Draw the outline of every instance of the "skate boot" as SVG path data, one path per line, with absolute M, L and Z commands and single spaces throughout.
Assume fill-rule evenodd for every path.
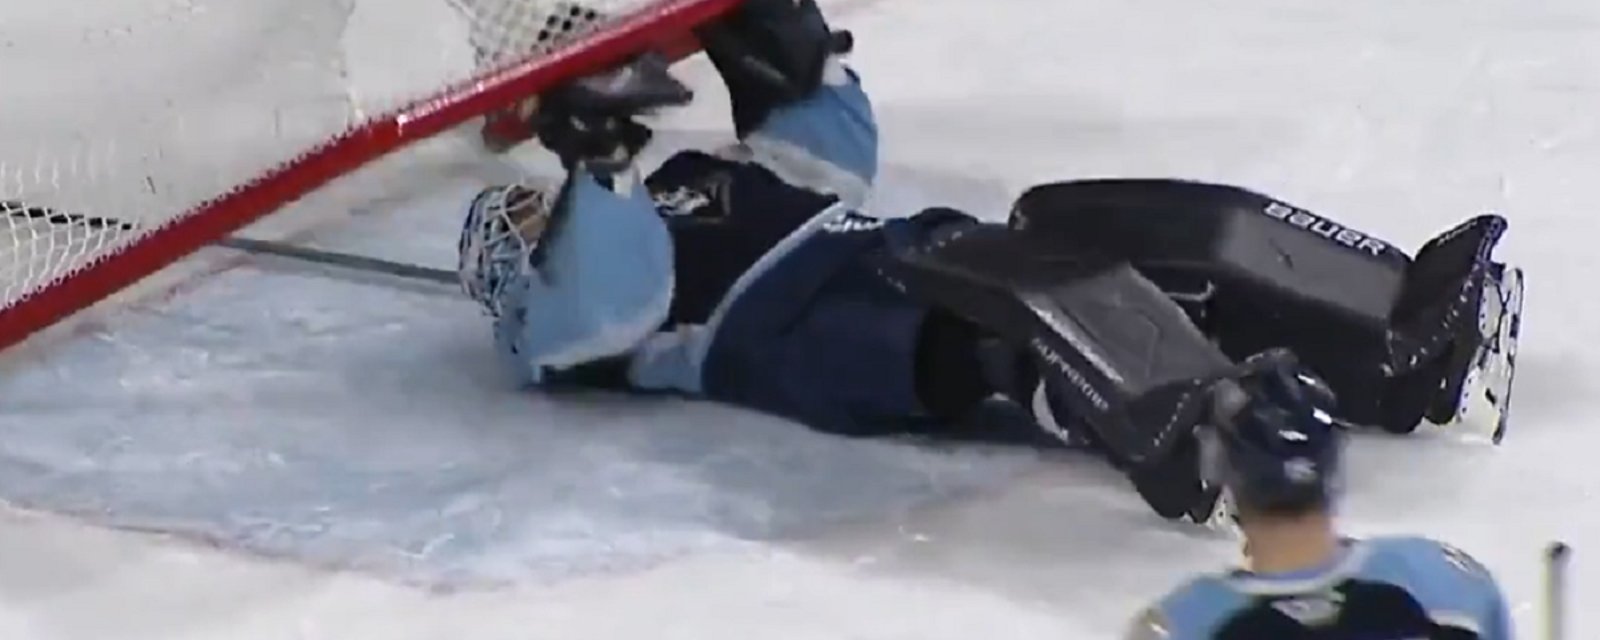
M 1385 397 L 1386 429 L 1401 432 L 1411 432 L 1422 419 L 1451 431 L 1499 443 L 1506 434 L 1523 299 L 1523 274 L 1519 268 L 1492 261 L 1488 258 L 1507 225 L 1499 216 L 1479 216 L 1443 234 L 1424 246 L 1408 269 L 1405 286 L 1394 313 L 1395 328 L 1389 342 L 1389 361 L 1383 366 L 1390 381 Z

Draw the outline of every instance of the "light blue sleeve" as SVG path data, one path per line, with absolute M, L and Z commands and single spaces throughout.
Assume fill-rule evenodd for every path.
M 1246 598 L 1228 587 L 1221 581 L 1212 576 L 1203 576 L 1192 580 L 1181 586 L 1141 613 L 1125 636 L 1127 640 L 1209 640 L 1225 618 L 1246 604 Z
M 494 328 L 499 353 L 525 382 L 540 383 L 548 369 L 560 369 L 628 353 L 657 330 L 667 317 L 673 293 L 672 243 L 664 222 L 657 214 L 647 190 L 633 177 L 617 177 L 624 189 L 610 190 L 581 170 L 570 176 L 542 249 L 544 255 L 534 270 L 521 274 L 504 290 L 501 313 Z
M 736 158 L 749 160 L 766 167 L 787 183 L 821 193 L 836 195 L 850 207 L 862 206 L 878 171 L 879 133 L 872 105 L 857 74 L 836 58 L 828 62 L 822 87 L 810 97 L 775 110 L 761 125 L 747 135 L 730 151 Z

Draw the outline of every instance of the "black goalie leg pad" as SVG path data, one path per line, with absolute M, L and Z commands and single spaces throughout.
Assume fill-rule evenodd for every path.
M 1343 422 L 1409 433 L 1423 419 L 1468 431 L 1504 435 L 1523 293 L 1520 269 L 1491 261 L 1491 254 L 1507 223 L 1497 216 L 1478 216 L 1428 243 L 1413 258 L 1386 241 L 1266 195 L 1233 186 L 1173 180 L 1119 179 L 1063 182 L 1033 187 L 1016 202 L 1009 225 L 1050 239 L 1053 243 L 1126 259 L 1182 305 L 1224 352 L 1239 360 L 1266 349 L 1287 347 L 1339 393 L 1335 416 Z
M 1231 374 L 1234 364 L 1202 335 L 1178 305 L 1128 264 L 1064 249 L 1018 231 L 996 226 L 975 226 L 924 246 L 899 251 L 886 273 L 909 292 L 981 326 L 1034 355 L 1050 390 L 1071 410 L 1075 421 L 1088 426 L 1116 462 L 1136 466 L 1157 462 L 1189 435 L 1203 414 L 1205 390 L 1216 380 Z

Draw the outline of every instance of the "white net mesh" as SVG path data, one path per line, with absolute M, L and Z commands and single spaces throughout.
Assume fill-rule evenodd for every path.
M 0 147 L 0 333 L 6 332 L 5 313 L 72 277 L 105 256 L 115 254 L 281 166 L 293 162 L 351 128 L 510 64 L 546 55 L 586 35 L 675 3 L 653 0 L 0 0 Z

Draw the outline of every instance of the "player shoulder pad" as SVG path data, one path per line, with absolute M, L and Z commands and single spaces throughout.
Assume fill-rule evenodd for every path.
M 1395 536 L 1369 539 L 1361 542 L 1372 547 L 1375 556 L 1382 555 L 1408 560 L 1413 563 L 1424 562 L 1441 561 L 1454 572 L 1486 581 L 1492 581 L 1492 576 L 1487 567 L 1469 553 L 1448 543 L 1423 537 L 1411 536 Z
M 1415 597 L 1438 619 L 1443 615 L 1452 619 L 1473 615 L 1483 598 L 1500 599 L 1498 584 L 1487 567 L 1472 555 L 1448 543 L 1419 537 L 1404 537 L 1372 541 L 1376 547 L 1371 555 L 1370 571 L 1402 581 Z

